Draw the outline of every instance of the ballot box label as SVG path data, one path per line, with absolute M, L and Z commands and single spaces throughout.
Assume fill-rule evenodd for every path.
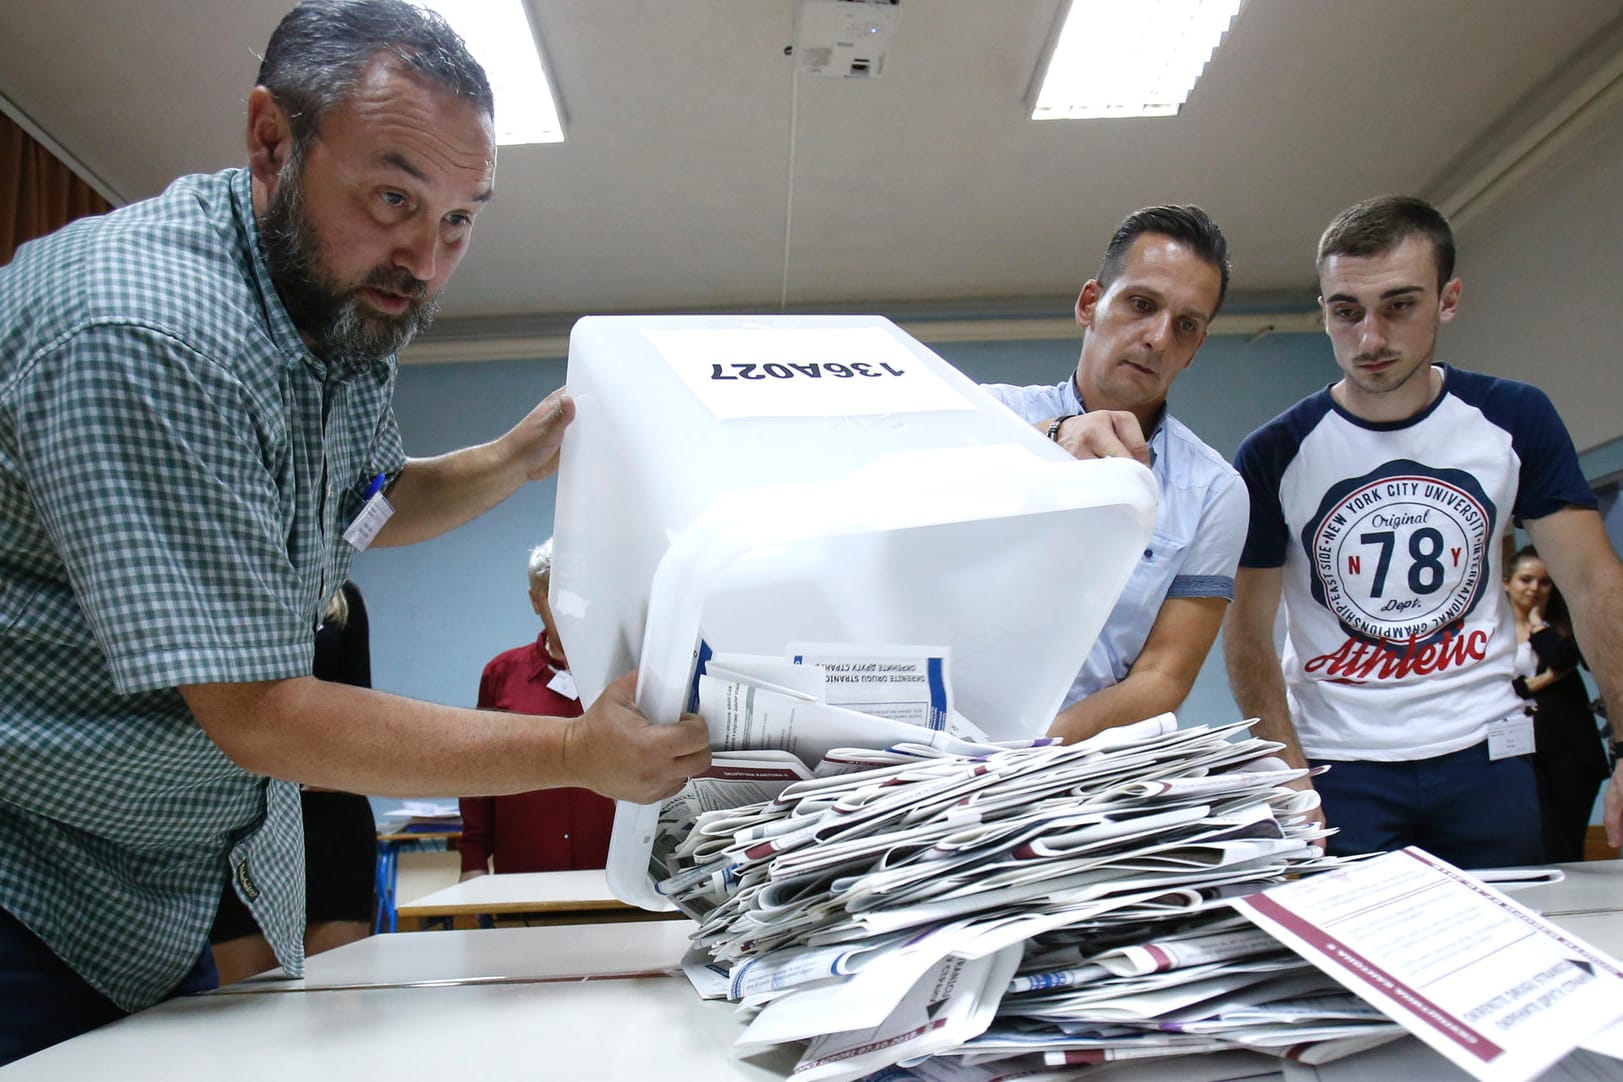
M 975 409 L 971 402 L 896 338 L 876 327 L 786 330 L 747 328 L 647 330 L 643 332 L 682 380 L 718 419 L 869 415 Z

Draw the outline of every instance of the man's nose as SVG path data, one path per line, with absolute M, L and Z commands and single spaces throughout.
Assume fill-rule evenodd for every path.
M 1384 325 L 1376 313 L 1368 313 L 1360 324 L 1360 352 L 1364 354 L 1376 355 L 1384 351 L 1387 343 Z
M 429 282 L 434 278 L 439 242 L 437 227 L 431 223 L 414 223 L 403 228 L 396 240 L 396 246 L 393 256 L 394 264 L 406 270 L 418 281 Z
M 1146 328 L 1144 338 L 1145 347 L 1156 352 L 1164 352 L 1172 336 L 1172 313 L 1164 310 L 1154 317 Z

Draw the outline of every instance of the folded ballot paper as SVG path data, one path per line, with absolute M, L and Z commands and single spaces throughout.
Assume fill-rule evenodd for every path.
M 1169 714 L 1067 746 L 1044 740 L 996 743 L 915 725 L 894 732 L 881 720 L 818 701 L 817 676 L 778 662 L 713 658 L 698 693 L 723 769 L 732 769 L 727 740 L 768 743 L 782 773 L 739 802 L 671 801 L 654 857 L 659 891 L 700 923 L 686 967 L 702 994 L 731 999 L 747 1022 L 737 1042 L 742 1055 L 769 1045 L 801 1044 L 798 1081 L 1060 1079 L 1106 1064 L 1177 1064 L 1175 1057 L 1216 1052 L 1237 1074 L 1196 1072 L 1194 1060 L 1157 1078 L 1277 1077 L 1285 1061 L 1303 1070 L 1382 1046 L 1415 1032 L 1478 1078 L 1527 1079 L 1606 1023 L 1605 985 L 1584 983 L 1616 963 L 1563 937 L 1553 954 L 1526 950 L 1527 966 L 1553 981 L 1565 957 L 1576 967 L 1559 987 L 1586 998 L 1581 1032 L 1551 1051 L 1548 1027 L 1526 1029 L 1542 1050 L 1485 1066 L 1435 1043 L 1423 1029 L 1449 1030 L 1385 987 L 1385 999 L 1304 942 L 1318 923 L 1352 935 L 1347 891 L 1375 896 L 1399 872 L 1410 893 L 1442 864 L 1397 853 L 1375 859 L 1325 857 L 1314 843 L 1327 833 L 1308 820 L 1318 799 L 1287 784 L 1306 775 L 1273 757 L 1279 745 L 1249 736 L 1247 723 L 1179 728 Z M 1453 982 L 1458 1011 L 1478 1019 L 1526 1017 L 1484 990 L 1495 979 L 1479 973 L 1474 989 L 1487 1007 L 1466 1003 L 1473 982 Z M 1375 961 L 1405 972 L 1390 948 L 1407 893 L 1395 890 L 1396 918 L 1368 921 Z M 1507 898 L 1449 868 L 1443 878 L 1471 882 L 1473 929 L 1494 917 L 1482 897 Z M 1446 928 L 1449 900 L 1438 895 L 1428 903 L 1428 921 Z
M 947 649 L 929 646 L 793 644 L 788 658 L 705 652 L 692 691 L 695 705 L 709 727 L 713 764 L 662 805 L 651 853 L 651 874 L 659 894 L 686 901 L 690 914 L 706 894 L 693 887 L 708 880 L 711 850 L 731 841 L 728 816 L 710 816 L 703 830 L 695 829 L 699 816 L 770 800 L 793 782 L 860 768 L 868 762 L 851 763 L 842 748 L 856 744 L 858 756 L 871 756 L 873 745 L 923 746 L 961 752 L 996 749 L 975 726 L 952 709 L 947 684 Z M 678 866 L 677 848 L 686 864 Z

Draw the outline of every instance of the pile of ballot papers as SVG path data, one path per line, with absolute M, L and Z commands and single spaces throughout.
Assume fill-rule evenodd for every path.
M 928 647 L 838 647 L 804 643 L 782 658 L 712 654 L 692 690 L 712 737 L 713 767 L 661 806 L 648 863 L 650 886 L 699 923 L 684 969 L 700 994 L 739 1005 L 741 1055 L 798 1044 L 797 1082 L 1013 1082 L 1150 1071 L 1156 1079 L 1277 1078 L 1391 1063 L 1384 1077 L 1431 1077 L 1452 1064 L 1485 1082 L 1522 1082 L 1559 1060 L 1579 1077 L 1623 1042 L 1623 967 L 1477 879 L 1415 848 L 1340 860 L 1323 855 L 1316 796 L 1245 723 L 1180 728 L 1169 714 L 1068 745 L 1048 739 L 994 742 L 951 707 L 945 651 Z
M 1403 1030 L 1226 906 L 1225 899 L 1340 864 L 1312 844 L 1324 833 L 1309 816 L 1317 799 L 1286 784 L 1303 776 L 1274 757 L 1280 746 L 1248 736 L 1246 724 L 1181 729 L 1166 715 L 1068 746 L 1044 739 L 1008 744 L 922 729 L 882 750 L 828 747 L 817 764 L 779 782 L 775 795 L 728 808 L 673 801 L 654 860 L 658 890 L 699 923 L 689 970 L 702 991 L 736 1000 L 751 1019 L 739 1042 L 743 1048 L 804 1041 L 797 1080 L 853 1079 L 900 1064 L 888 1077 L 991 1079 L 1109 1060 L 1238 1049 L 1326 1057 L 1396 1038 Z

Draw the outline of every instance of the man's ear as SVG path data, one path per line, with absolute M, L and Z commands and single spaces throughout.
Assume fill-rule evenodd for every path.
M 1445 323 L 1452 321 L 1456 314 L 1462 290 L 1461 278 L 1455 277 L 1445 284 L 1440 294 L 1439 309 L 1439 321 Z
M 247 127 L 246 136 L 250 171 L 256 182 L 273 192 L 280 170 L 287 161 L 293 147 L 293 135 L 286 114 L 269 89 L 263 86 L 256 86 L 250 92 L 247 104 Z
M 1085 328 L 1090 327 L 1095 315 L 1097 304 L 1103 292 L 1102 288 L 1096 279 L 1091 279 L 1084 284 L 1076 302 L 1075 311 L 1076 322 L 1081 327 Z

